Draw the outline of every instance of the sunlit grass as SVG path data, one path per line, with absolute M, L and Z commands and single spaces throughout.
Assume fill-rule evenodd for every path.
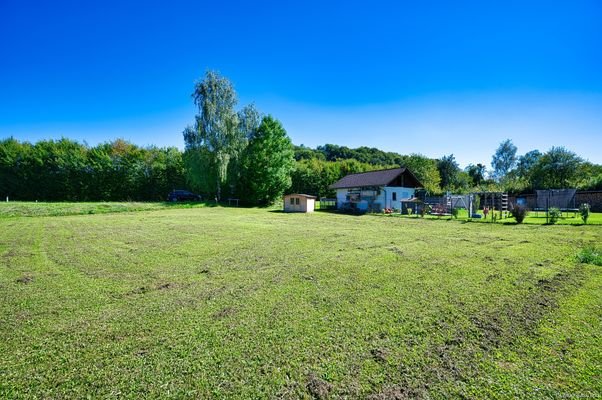
M 213 207 L 167 208 L 146 211 L 62 216 L 0 217 L 0 398 L 309 398 L 324 395 L 333 398 L 533 398 L 566 398 L 601 394 L 602 268 L 576 260 L 580 250 L 602 242 L 602 229 L 597 226 L 566 226 L 514 225 L 340 215 L 332 213 L 288 214 L 271 210 Z

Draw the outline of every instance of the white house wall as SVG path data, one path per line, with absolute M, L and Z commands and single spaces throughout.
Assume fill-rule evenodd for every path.
M 348 189 L 337 189 L 336 193 L 337 207 L 340 208 L 341 208 L 346 201 L 347 201 L 346 198 L 348 191 Z
M 388 208 L 401 209 L 401 200 L 406 200 L 413 197 L 415 192 L 415 188 L 398 187 L 386 187 L 381 190 L 381 194 L 378 200 L 383 208 Z M 396 199 L 397 200 L 393 201 L 393 193 L 396 193 Z
M 401 209 L 401 200 L 406 200 L 415 196 L 415 188 L 397 187 L 381 187 L 380 194 L 376 196 L 374 203 L 379 203 L 381 208 L 390 208 Z M 336 193 L 337 207 L 340 208 L 347 202 L 347 195 L 350 189 L 337 189 Z M 393 193 L 396 193 L 396 200 L 392 201 Z

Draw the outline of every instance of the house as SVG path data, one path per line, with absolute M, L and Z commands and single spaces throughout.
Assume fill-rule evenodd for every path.
M 284 212 L 314 212 L 315 204 L 316 197 L 311 195 L 303 194 L 289 194 L 284 196 Z
M 328 187 L 336 191 L 337 209 L 354 209 L 360 211 L 380 211 L 386 208 L 395 209 L 401 209 L 403 200 L 407 200 L 414 197 L 416 189 L 422 187 L 421 183 L 409 169 L 405 168 L 395 168 L 348 175 L 344 177 Z

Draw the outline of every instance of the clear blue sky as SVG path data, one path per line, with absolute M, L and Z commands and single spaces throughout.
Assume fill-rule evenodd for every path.
M 307 1 L 242 2 L 226 1 L 54 1 L 0 0 L 0 136 L 32 141 L 63 136 L 93 144 L 121 137 L 142 145 L 153 144 L 183 146 L 181 130 L 192 121 L 195 112 L 190 96 L 194 82 L 208 69 L 216 69 L 234 82 L 242 104 L 251 102 L 281 120 L 295 143 L 313 146 L 331 143 L 355 147 L 364 145 L 405 154 L 416 152 L 432 157 L 453 153 L 463 166 L 470 162 L 490 163 L 492 153 L 501 141 L 510 137 L 522 153 L 536 148 L 543 151 L 553 146 L 565 146 L 593 162 L 602 164 L 602 1 L 401 2 Z

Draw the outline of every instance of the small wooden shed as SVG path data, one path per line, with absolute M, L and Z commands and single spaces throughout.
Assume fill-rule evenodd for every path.
M 284 196 L 284 212 L 314 212 L 315 207 L 315 203 L 316 197 L 311 195 L 303 194 L 289 194 Z

